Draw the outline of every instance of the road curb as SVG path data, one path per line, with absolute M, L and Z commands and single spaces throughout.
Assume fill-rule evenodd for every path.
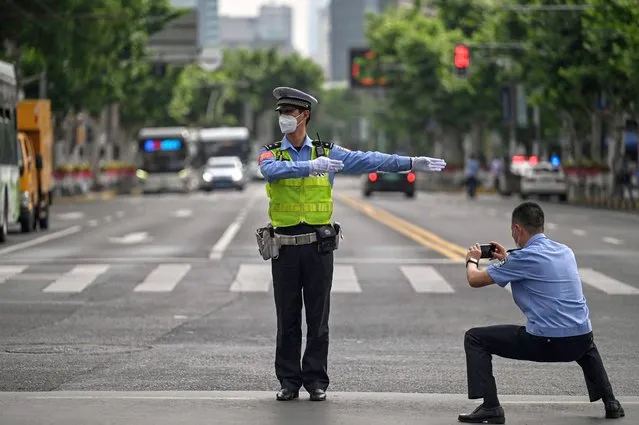
M 102 200 L 108 200 L 114 198 L 118 193 L 114 190 L 108 190 L 110 191 L 93 192 L 87 193 L 89 194 L 70 196 L 61 196 L 54 200 L 54 204 L 65 204 L 82 203 L 91 201 Z

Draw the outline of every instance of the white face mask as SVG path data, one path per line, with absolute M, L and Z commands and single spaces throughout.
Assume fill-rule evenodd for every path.
M 300 123 L 297 122 L 297 118 L 303 114 L 301 114 L 295 117 L 288 115 L 279 115 L 279 123 L 282 133 L 287 134 L 293 133 L 297 127 Z

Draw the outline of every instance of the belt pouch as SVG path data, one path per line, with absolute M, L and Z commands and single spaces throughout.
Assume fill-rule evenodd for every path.
M 336 248 L 336 244 L 337 232 L 332 225 L 327 225 L 316 228 L 318 248 L 318 252 L 323 253 L 333 252 Z

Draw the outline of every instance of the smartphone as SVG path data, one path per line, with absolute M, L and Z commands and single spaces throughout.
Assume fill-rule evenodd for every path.
M 481 251 L 481 257 L 479 258 L 490 259 L 493 257 L 493 253 L 495 252 L 495 246 L 491 244 L 482 244 L 480 245 Z

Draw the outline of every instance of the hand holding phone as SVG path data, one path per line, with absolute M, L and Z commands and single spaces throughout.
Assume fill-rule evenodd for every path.
M 481 253 L 481 257 L 479 258 L 486 259 L 492 259 L 496 249 L 496 245 L 492 244 L 482 244 L 480 245 Z

